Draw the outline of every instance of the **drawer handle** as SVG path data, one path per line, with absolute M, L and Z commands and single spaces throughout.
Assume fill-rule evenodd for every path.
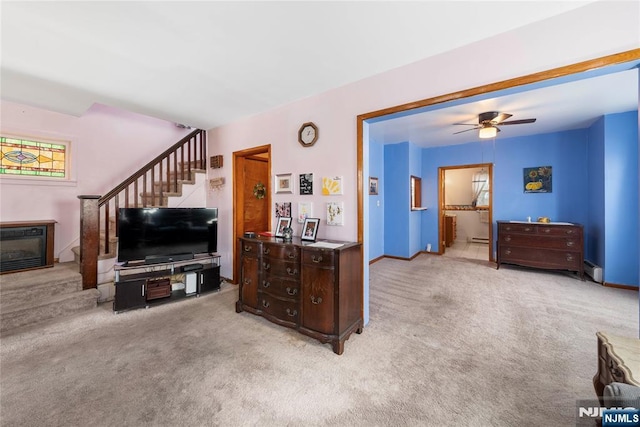
M 288 254 L 288 258 L 290 259 L 294 259 L 295 257 L 295 253 L 293 252 L 289 252 Z
M 296 275 L 297 273 L 297 269 L 293 269 L 293 270 L 289 267 L 287 267 L 287 270 L 286 270 L 289 275 Z
M 533 230 L 529 227 L 525 227 L 524 230 L 524 231 L 528 231 L 526 232 Z
M 264 254 L 268 255 L 270 252 L 270 248 L 264 248 L 263 251 Z
M 322 302 L 322 298 L 320 297 L 316 297 L 312 295 L 310 298 L 312 303 L 316 305 L 320 304 Z
M 567 247 L 571 247 L 574 246 L 575 242 L 573 241 L 567 241 L 566 244 Z
M 506 229 L 505 230 L 509 231 L 512 229 L 510 228 L 512 227 L 508 226 L 504 228 Z
M 545 232 L 543 233 L 550 233 L 551 231 L 551 229 L 550 228 L 546 228 L 542 230 Z
M 571 254 L 567 254 L 566 256 L 566 260 L 569 261 L 573 261 L 574 259 L 573 255 Z
M 571 229 L 567 229 L 569 230 L 566 230 L 566 234 L 573 234 L 574 232 L 575 231 Z
M 315 255 L 312 255 L 312 262 L 316 263 L 320 263 L 323 259 L 323 257 L 322 256 L 318 256 L 317 259 Z
M 287 315 L 291 317 L 295 317 L 297 314 L 297 310 L 292 310 L 288 308 L 286 310 Z
M 250 246 L 245 245 L 244 247 L 244 251 L 246 252 L 250 252 L 252 251 L 252 247 Z
M 265 270 L 269 270 L 270 268 L 270 264 L 268 263 L 263 263 L 263 267 Z
M 268 308 L 270 305 L 268 301 L 264 300 L 262 302 L 262 306 L 266 308 Z
M 266 281 L 263 281 L 263 286 L 264 288 L 268 288 L 270 286 L 270 282 Z
M 503 239 L 508 242 L 511 241 L 511 237 L 509 236 L 507 236 Z
M 510 255 L 511 254 L 511 250 L 510 249 L 506 249 L 505 252 L 506 255 Z
M 252 281 L 251 279 L 245 278 L 243 282 L 244 285 L 250 285 Z
M 294 288 L 287 287 L 286 290 L 287 294 L 293 296 L 297 294 L 297 290 L 298 289 Z

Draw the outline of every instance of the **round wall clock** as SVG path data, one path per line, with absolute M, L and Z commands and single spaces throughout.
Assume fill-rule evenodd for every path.
M 302 125 L 298 133 L 298 140 L 300 144 L 304 147 L 309 147 L 315 144 L 318 139 L 319 135 L 318 128 L 315 124 L 311 122 L 307 122 Z

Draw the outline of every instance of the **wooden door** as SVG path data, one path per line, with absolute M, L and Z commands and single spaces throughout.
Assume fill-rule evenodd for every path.
M 248 231 L 258 232 L 270 230 L 271 218 L 270 214 L 271 198 L 270 193 L 271 189 L 270 180 L 271 171 L 270 162 L 270 145 L 265 145 L 233 153 L 233 160 L 234 168 L 233 175 L 234 179 L 233 193 L 234 197 L 233 206 L 233 237 L 233 254 L 237 254 L 238 238 Z M 233 256 L 233 283 L 238 283 L 239 271 L 239 257 Z M 254 188 L 258 182 L 264 183 L 265 195 L 262 199 L 254 196 Z

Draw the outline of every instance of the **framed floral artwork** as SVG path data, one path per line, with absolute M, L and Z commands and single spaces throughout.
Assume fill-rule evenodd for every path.
M 552 193 L 552 166 L 542 166 L 540 167 L 533 167 L 523 168 L 523 177 L 524 193 Z

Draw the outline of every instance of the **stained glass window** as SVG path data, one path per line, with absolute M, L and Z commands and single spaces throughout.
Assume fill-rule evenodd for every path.
M 60 142 L 44 142 L 27 139 L 0 136 L 0 175 L 9 176 L 35 176 L 42 177 L 63 178 L 67 178 L 66 162 L 68 149 L 68 145 Z

